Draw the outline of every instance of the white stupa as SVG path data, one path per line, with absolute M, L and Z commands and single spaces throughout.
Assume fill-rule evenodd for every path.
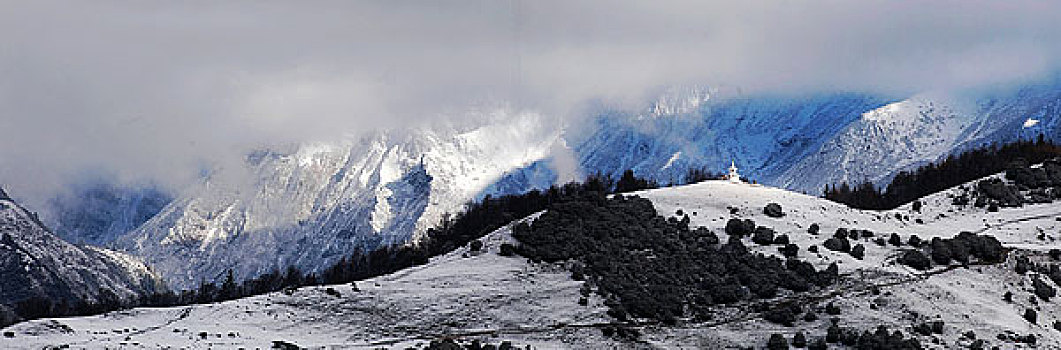
M 732 183 L 741 183 L 740 175 L 739 175 L 737 167 L 736 167 L 734 162 L 731 161 L 731 165 L 729 168 L 729 172 L 727 176 L 726 175 L 726 180 L 727 180 Z

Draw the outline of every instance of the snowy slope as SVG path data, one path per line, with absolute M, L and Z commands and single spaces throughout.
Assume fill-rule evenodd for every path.
M 319 271 L 359 247 L 372 248 L 382 244 L 406 242 L 438 222 L 445 212 L 455 212 L 507 172 L 544 158 L 559 138 L 559 132 L 535 114 L 511 116 L 498 112 L 479 117 L 483 122 L 471 127 L 440 125 L 427 129 L 382 131 L 337 142 L 298 145 L 290 149 L 261 151 L 251 155 L 243 169 L 222 169 L 201 186 L 185 193 L 137 230 L 120 238 L 114 245 L 145 259 L 176 288 L 192 288 L 202 279 L 215 280 L 232 268 L 239 280 L 294 264 L 306 271 Z M 247 177 L 233 176 L 245 172 Z
M 563 323 L 575 324 L 607 321 L 601 301 L 595 298 L 589 306 L 577 306 L 581 282 L 572 281 L 564 269 L 549 265 L 529 265 L 525 259 L 502 257 L 497 254 L 500 244 L 512 240 L 507 227 L 484 238 L 484 252 L 466 257 L 467 247 L 434 259 L 427 265 L 356 283 L 358 291 L 349 285 L 303 288 L 290 295 L 276 293 L 215 304 L 172 308 L 143 308 L 92 317 L 34 321 L 8 328 L 18 334 L 14 339 L 0 339 L 0 348 L 33 348 L 48 345 L 70 344 L 74 347 L 114 347 L 131 344 L 133 348 L 183 347 L 268 348 L 275 339 L 309 347 L 373 348 L 424 343 L 433 336 L 461 330 L 473 332 L 494 329 L 514 330 L 544 328 Z M 522 343 L 547 347 L 565 335 L 590 336 L 588 331 L 562 331 L 534 336 Z M 327 287 L 336 290 L 340 296 L 325 294 Z M 207 339 L 200 339 L 199 332 L 208 332 Z
M 91 246 L 75 246 L 60 239 L 42 225 L 35 214 L 26 210 L 10 199 L 4 199 L 0 195 L 0 282 L 0 305 L 16 303 L 34 297 L 44 297 L 57 304 L 63 302 L 74 306 L 77 301 L 96 302 L 101 294 L 106 291 L 122 298 L 135 298 L 165 289 L 157 275 L 146 267 L 140 260 L 124 254 Z M 0 318 L 3 318 L 3 306 L 0 306 Z
M 731 306 L 729 316 L 704 323 L 685 323 L 674 327 L 644 326 L 642 343 L 623 343 L 604 337 L 592 325 L 609 321 L 599 298 L 594 296 L 587 307 L 576 304 L 580 282 L 572 281 L 562 265 L 532 264 L 522 258 L 497 256 L 499 244 L 511 240 L 507 227 L 485 237 L 486 253 L 474 254 L 463 248 L 433 260 L 428 264 L 358 283 L 359 292 L 347 285 L 304 288 L 290 295 L 276 293 L 216 304 L 157 309 L 138 309 L 101 316 L 34 321 L 3 329 L 16 333 L 13 339 L 0 339 L 0 347 L 33 348 L 47 345 L 160 347 L 265 347 L 277 339 L 308 347 L 325 346 L 364 348 L 387 346 L 402 348 L 442 336 L 481 337 L 488 340 L 506 339 L 543 348 L 730 348 L 740 345 L 762 346 L 771 332 L 789 335 L 802 330 L 815 337 L 823 335 L 830 320 L 802 322 L 791 328 L 765 322 L 746 304 Z M 1015 344 L 998 342 L 994 335 L 1009 331 L 1020 335 L 1035 334 L 1040 345 L 1048 347 L 1061 345 L 1061 334 L 1048 326 L 1061 315 L 1058 301 L 1030 303 L 1029 278 L 1012 272 L 1012 257 L 1057 247 L 1061 203 L 1029 205 L 989 213 L 982 209 L 952 207 L 949 196 L 961 192 L 957 188 L 927 197 L 921 213 L 906 207 L 884 212 L 855 210 L 815 197 L 770 187 L 710 181 L 699 184 L 638 192 L 653 201 L 659 213 L 672 213 L 679 209 L 691 214 L 692 226 L 703 225 L 721 234 L 728 218 L 749 218 L 789 236 L 801 248 L 799 257 L 821 266 L 837 261 L 843 278 L 834 290 L 811 292 L 822 297 L 807 307 L 818 308 L 830 301 L 841 307 L 843 325 L 867 330 L 883 323 L 910 335 L 913 323 L 938 319 L 945 321 L 944 333 L 919 339 L 927 348 L 957 348 L 968 344 L 960 335 L 971 330 L 990 344 L 1012 349 Z M 896 231 L 903 236 L 950 237 L 963 230 L 993 235 L 1013 250 L 1007 264 L 952 269 L 936 268 L 927 275 L 893 263 L 899 248 L 878 246 L 865 239 L 857 242 L 866 245 L 865 260 L 822 249 L 818 254 L 806 252 L 806 246 L 819 245 L 838 227 L 874 230 L 878 236 Z M 764 216 L 761 209 L 769 202 L 781 203 L 786 216 L 777 219 Z M 1038 323 L 1033 325 L 1020 318 L 1026 307 L 1040 310 Z M 749 246 L 766 254 L 777 254 L 776 246 Z M 811 222 L 821 225 L 821 233 L 813 236 L 806 231 Z M 1015 293 L 1012 304 L 1001 300 L 1006 290 Z M 326 294 L 327 287 L 335 289 L 340 296 Z M 879 295 L 870 292 L 872 285 L 882 290 Z M 1048 233 L 1044 241 L 1036 238 L 1042 231 Z

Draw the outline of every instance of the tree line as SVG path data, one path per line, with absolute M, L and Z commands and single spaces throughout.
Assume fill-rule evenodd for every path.
M 941 161 L 930 163 L 911 171 L 903 171 L 897 174 L 888 185 L 880 187 L 870 181 L 853 184 L 845 182 L 834 185 L 826 185 L 823 196 L 827 199 L 860 209 L 883 210 L 892 209 L 930 194 L 974 180 L 1001 172 L 1018 163 L 1039 163 L 1048 159 L 1061 156 L 1061 148 L 1041 135 L 1035 141 L 1022 140 L 1002 145 L 995 144 L 966 151 L 956 155 L 951 155 Z

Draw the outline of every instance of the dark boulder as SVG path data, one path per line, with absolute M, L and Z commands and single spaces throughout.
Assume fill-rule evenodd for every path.
M 1045 301 L 1049 301 L 1050 298 L 1056 296 L 1056 292 L 1055 288 L 1051 286 L 1047 283 L 1043 281 L 1038 277 L 1034 277 L 1032 281 L 1032 285 L 1034 290 L 1034 294 Z
M 752 238 L 753 242 L 760 245 L 769 245 L 774 243 L 774 239 L 775 231 L 771 229 L 766 227 L 761 226 L 756 228 L 755 232 Z
M 807 340 L 805 334 L 802 332 L 798 332 L 798 333 L 794 335 L 792 340 L 791 343 L 792 346 L 798 348 L 803 348 L 807 346 Z
M 775 244 L 784 245 L 790 243 L 789 237 L 785 234 L 781 234 L 774 237 L 774 239 L 773 243 Z
M 1037 313 L 1035 310 L 1028 308 L 1025 312 L 1023 316 L 1025 320 L 1029 322 L 1030 323 L 1035 324 L 1037 321 Z
M 931 261 L 921 251 L 915 250 L 906 250 L 899 258 L 897 262 L 903 265 L 919 270 L 927 270 L 931 265 Z
M 833 237 L 836 238 L 845 238 L 845 239 L 849 237 L 849 232 L 847 229 L 843 228 L 838 228 L 834 233 Z
M 780 205 L 776 203 L 768 203 L 764 208 L 764 214 L 769 217 L 778 218 L 783 217 L 785 214 L 782 209 Z
M 850 255 L 856 259 L 862 260 L 864 258 L 865 254 L 865 247 L 861 244 L 856 244 L 851 250 Z
M 755 232 L 756 228 L 754 221 L 747 219 L 742 220 L 734 218 L 727 221 L 727 223 L 725 227 L 725 231 L 728 235 L 742 237 L 751 234 Z
M 900 246 L 902 243 L 901 237 L 896 233 L 891 233 L 888 239 L 888 243 L 894 246 Z
M 831 302 L 826 305 L 825 309 L 825 313 L 831 315 L 840 315 L 841 313 L 841 309 L 833 303 Z
M 778 248 L 779 252 L 784 256 L 788 258 L 793 258 L 798 255 L 799 247 L 795 244 L 786 244 L 784 247 Z
M 846 253 L 851 251 L 851 247 L 850 243 L 847 238 L 840 238 L 834 237 L 826 240 L 822 245 L 827 249 L 834 251 L 844 252 Z
M 789 345 L 788 342 L 783 335 L 775 333 L 770 336 L 766 348 L 769 350 L 782 350 L 789 349 Z
M 1034 267 L 1028 258 L 1024 256 L 1016 258 L 1014 267 L 1014 271 L 1018 274 L 1024 274 L 1033 269 Z

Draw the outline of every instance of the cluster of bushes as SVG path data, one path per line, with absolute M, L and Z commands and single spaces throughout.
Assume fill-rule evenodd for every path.
M 772 334 L 769 339 L 766 348 L 772 350 L 778 350 L 789 349 L 790 345 L 797 348 L 806 348 L 812 350 L 823 350 L 829 348 L 828 344 L 841 344 L 851 349 L 864 350 L 918 350 L 923 348 L 917 338 L 905 336 L 901 331 L 890 332 L 886 326 L 880 325 L 872 332 L 868 330 L 860 332 L 854 329 L 843 327 L 834 324 L 829 327 L 825 336 L 811 341 L 801 332 L 793 336 L 791 343 L 781 334 Z
M 715 172 L 710 170 L 706 167 L 699 168 L 689 168 L 685 176 L 684 181 L 685 184 L 689 184 L 696 183 L 708 180 L 715 180 L 723 178 L 723 174 Z
M 976 200 L 973 205 L 979 208 L 988 207 L 989 211 L 997 211 L 999 207 L 1019 207 L 1025 203 L 1025 199 L 1016 185 L 1010 185 L 996 178 L 978 181 L 975 188 Z
M 1013 183 L 1007 184 L 999 179 L 989 179 L 978 182 L 976 188 L 978 196 L 974 204 L 978 207 L 988 206 L 991 211 L 997 210 L 998 207 L 1018 207 L 1026 203 L 1048 203 L 1061 197 L 1061 159 L 1055 158 L 1043 161 L 1041 167 L 1034 167 L 1029 163 L 1023 160 L 1014 161 L 1006 170 L 1005 177 Z
M 579 262 L 580 271 L 605 299 L 612 316 L 624 321 L 630 316 L 672 323 L 681 317 L 710 318 L 709 306 L 759 298 L 772 298 L 782 289 L 800 292 L 831 284 L 838 277 L 835 265 L 824 271 L 818 271 L 809 263 L 792 259 L 786 260 L 749 252 L 737 234 L 721 245 L 717 236 L 706 228 L 690 229 L 687 217 L 666 219 L 658 214 L 649 200 L 633 196 L 616 195 L 610 199 L 603 196 L 583 196 L 551 204 L 548 210 L 531 224 L 522 223 L 514 226 L 513 235 L 520 243 L 518 253 L 533 260 L 551 262 L 571 260 Z M 748 221 L 731 222 L 726 231 L 756 231 L 755 223 Z
M 874 236 L 873 231 L 866 230 L 838 228 L 832 237 L 828 239 L 821 245 L 827 249 L 834 251 L 847 253 L 857 259 L 863 259 L 865 254 L 865 247 L 859 243 L 852 245 L 850 240 L 858 240 L 862 238 L 870 238 Z
M 882 210 L 892 209 L 930 194 L 1012 168 L 1015 160 L 1023 160 L 1015 164 L 1036 164 L 1061 155 L 1061 148 L 1041 137 L 1036 141 L 1019 141 L 1000 146 L 992 145 L 963 152 L 956 156 L 952 155 L 940 162 L 927 164 L 913 171 L 904 171 L 895 176 L 892 181 L 881 189 L 871 182 L 850 185 L 846 183 L 825 187 L 824 198 L 856 208 Z M 1028 179 L 1033 183 L 1041 179 L 1037 171 L 1030 176 L 1020 170 L 1014 173 L 1015 178 Z
M 912 249 L 904 252 L 896 262 L 920 270 L 929 269 L 933 263 L 940 265 L 948 265 L 953 261 L 967 266 L 974 258 L 981 263 L 998 263 L 1003 262 L 1005 251 L 1000 242 L 994 236 L 978 235 L 968 232 L 961 232 L 953 238 L 943 239 L 937 237 L 928 242 L 927 246 L 921 249 Z M 928 250 L 928 256 L 924 254 L 924 249 Z
M 1006 333 L 999 333 L 996 338 L 1001 341 L 1014 343 L 1021 344 L 1021 343 L 1030 345 L 1034 346 L 1037 342 L 1037 337 L 1033 334 L 1021 335 L 1013 333 L 1010 331 L 1006 331 Z

